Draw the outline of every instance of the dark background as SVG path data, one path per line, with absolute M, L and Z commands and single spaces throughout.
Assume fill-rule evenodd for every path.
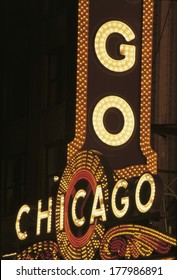
M 58 184 L 53 178 L 61 175 L 66 164 L 66 158 L 67 144 L 74 136 L 75 112 L 75 88 L 77 32 L 77 1 L 35 0 L 1 1 L 0 51 L 1 55 L 1 133 L 1 205 L 3 253 L 13 250 L 13 246 L 17 247 L 15 235 L 15 221 L 19 208 L 25 203 L 31 206 L 29 233 L 34 238 L 34 228 L 36 224 L 37 201 L 42 198 L 45 204 L 48 197 L 56 194 Z

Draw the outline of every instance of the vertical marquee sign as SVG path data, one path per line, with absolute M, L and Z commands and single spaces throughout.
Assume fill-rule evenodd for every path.
M 150 122 L 151 100 L 152 65 L 153 0 L 79 0 L 78 13 L 77 83 L 76 102 L 76 116 L 75 139 L 68 145 L 67 164 L 59 184 L 56 200 L 55 220 L 56 236 L 56 241 L 37 242 L 22 252 L 18 254 L 17 259 L 29 259 L 34 257 L 72 259 L 91 259 L 95 258 L 108 259 L 149 257 L 155 251 L 162 254 L 168 253 L 172 246 L 176 246 L 176 240 L 173 238 L 153 229 L 147 227 L 141 222 L 151 209 L 159 211 L 160 202 L 159 198 L 162 197 L 162 185 L 157 176 L 157 162 L 156 153 L 152 150 L 150 142 Z M 48 199 L 48 210 L 42 212 L 41 199 L 38 208 L 36 234 L 40 236 L 41 219 L 47 219 L 47 233 L 51 233 L 52 215 L 52 198 Z M 31 208 L 27 205 L 23 205 L 17 214 L 16 231 L 18 238 L 22 240 L 26 239 L 28 235 L 26 231 L 21 232 L 21 218 L 24 213 L 28 214 Z M 135 216 L 141 216 L 139 223 L 135 225 Z
M 80 150 L 96 150 L 102 153 L 106 158 L 115 172 L 120 177 L 129 178 L 142 175 L 146 170 L 156 174 L 156 153 L 151 149 L 150 142 L 151 79 L 152 65 L 152 43 L 153 21 L 153 1 L 129 1 L 123 0 L 117 1 L 88 0 L 79 2 L 78 40 L 77 77 L 76 123 L 76 133 L 74 141 L 69 144 L 68 153 L 68 161 Z

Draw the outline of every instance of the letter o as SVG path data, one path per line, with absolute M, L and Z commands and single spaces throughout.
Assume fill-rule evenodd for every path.
M 136 205 L 138 209 L 141 213 L 144 213 L 148 211 L 151 207 L 153 203 L 155 196 L 155 184 L 153 176 L 149 173 L 146 173 L 142 175 L 138 182 L 137 187 L 136 185 L 135 199 Z M 140 200 L 140 192 L 142 185 L 145 181 L 149 182 L 151 189 L 151 191 L 149 199 L 147 203 L 146 204 L 142 204 Z
M 110 146 L 119 146 L 124 144 L 129 140 L 133 133 L 135 125 L 135 120 L 133 112 L 129 104 L 123 99 L 117 96 L 111 96 L 111 95 L 103 98 L 98 102 L 94 109 L 92 119 L 93 127 L 95 132 L 100 140 L 106 144 Z M 124 125 L 122 129 L 119 133 L 115 134 L 109 133 L 105 128 L 103 120 L 105 112 L 112 107 L 116 108 L 116 109 L 120 110 L 123 115 L 124 119 Z

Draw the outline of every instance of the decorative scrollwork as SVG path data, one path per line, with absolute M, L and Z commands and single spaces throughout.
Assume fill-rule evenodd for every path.
M 101 259 L 109 260 L 110 259 L 137 259 L 140 257 L 148 257 L 155 251 L 160 254 L 165 254 L 169 252 L 172 246 L 177 246 L 177 241 L 173 238 L 158 231 L 143 226 L 127 224 L 128 225 L 120 225 L 112 228 L 105 234 L 100 247 L 100 253 Z

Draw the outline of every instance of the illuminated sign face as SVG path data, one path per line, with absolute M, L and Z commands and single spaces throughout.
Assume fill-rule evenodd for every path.
M 75 139 L 69 144 L 68 151 L 68 162 L 79 150 L 97 150 L 103 154 L 118 177 L 129 178 L 142 175 L 146 170 L 156 175 L 156 153 L 151 149 L 150 142 L 150 121 L 151 87 L 152 49 L 152 30 L 153 8 L 153 1 L 138 1 L 112 0 L 108 1 L 96 0 L 79 1 L 78 49 L 77 88 L 76 113 L 76 130 Z
M 18 259 L 36 259 L 40 258 L 49 259 L 60 259 L 61 255 L 65 259 L 92 259 L 99 249 L 101 259 L 129 258 L 131 257 L 136 258 L 140 256 L 149 257 L 154 250 L 162 254 L 169 251 L 172 246 L 176 246 L 176 241 L 175 239 L 157 231 L 140 225 L 128 224 L 122 224 L 121 221 L 128 213 L 130 218 L 134 220 L 134 215 L 131 215 L 129 211 L 143 214 L 148 213 L 151 208 L 154 210 L 158 208 L 162 191 L 158 177 L 147 173 L 143 174 L 137 181 L 136 178 L 133 185 L 124 179 L 119 179 L 114 186 L 108 184 L 108 175 L 99 156 L 90 151 L 84 151 L 75 157 L 71 165 L 67 166 L 63 175 L 57 195 L 56 208 L 56 231 L 57 243 L 50 241 L 38 242 L 29 247 L 20 254 L 16 255 Z M 36 235 L 41 235 L 41 223 L 43 219 L 47 219 L 47 225 L 46 229 L 47 233 L 51 233 L 52 217 L 52 197 L 48 198 L 48 209 L 42 212 L 42 200 L 38 201 L 36 228 Z M 19 239 L 24 241 L 28 236 L 28 232 L 21 229 L 23 224 L 23 215 L 29 214 L 31 210 L 28 205 L 23 205 L 18 212 L 16 222 L 16 232 Z M 108 227 L 110 223 L 114 224 L 105 233 L 105 223 Z M 115 226 L 118 222 L 119 226 Z M 132 195 L 132 189 L 134 194 Z
M 75 138 L 68 146 L 67 165 L 61 178 L 56 199 L 55 223 L 57 243 L 48 244 L 39 242 L 21 253 L 18 258 L 29 258 L 30 253 L 40 250 L 43 243 L 44 250 L 56 252 L 53 258 L 57 258 L 57 244 L 60 255 L 65 259 L 92 259 L 98 250 L 102 259 L 126 258 L 144 256 L 148 257 L 154 250 L 160 253 L 169 251 L 172 245 L 176 246 L 176 240 L 158 232 L 140 225 L 133 225 L 134 216 L 138 217 L 145 214 L 151 214 L 151 209 L 157 211 L 160 205 L 159 199 L 162 195 L 162 185 L 156 176 L 157 168 L 156 153 L 151 149 L 150 140 L 151 71 L 152 61 L 153 0 L 108 0 L 79 0 L 78 17 L 78 44 L 77 67 L 76 118 Z M 42 200 L 38 201 L 36 228 L 36 235 L 41 235 L 41 221 L 47 218 L 47 233 L 51 233 L 52 221 L 52 209 L 53 199 L 48 198 L 48 210 L 42 211 Z M 27 205 L 23 205 L 17 214 L 16 227 L 16 232 L 19 239 L 24 241 L 28 236 L 28 232 L 21 229 L 22 216 L 29 213 L 31 208 Z M 127 219 L 132 222 L 128 224 L 121 224 Z

